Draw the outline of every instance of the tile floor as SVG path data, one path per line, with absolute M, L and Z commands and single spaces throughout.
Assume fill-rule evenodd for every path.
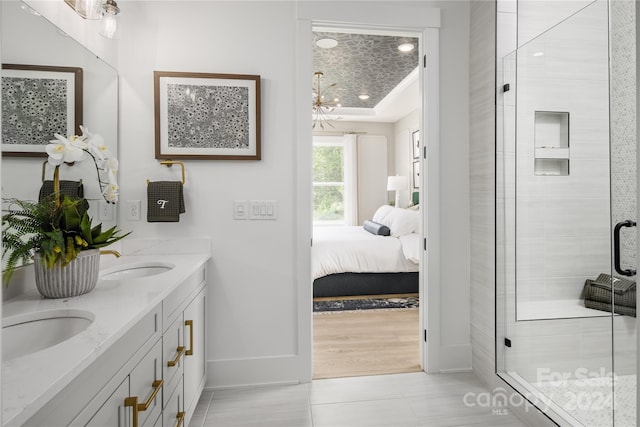
M 409 427 L 426 426 L 430 427 L 449 426 L 525 426 L 514 415 L 503 409 L 496 409 L 482 404 L 482 394 L 488 391 L 472 373 L 430 375 L 422 373 L 409 373 L 390 375 L 316 380 L 308 384 L 243 388 L 204 392 L 189 427 L 238 427 L 242 426 L 279 427 L 345 427 L 376 426 Z

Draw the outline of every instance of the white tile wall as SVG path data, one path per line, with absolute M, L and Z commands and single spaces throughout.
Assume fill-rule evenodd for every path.
M 607 35 L 608 27 L 606 2 L 599 1 L 523 46 L 518 50 L 517 77 L 517 138 L 515 175 L 508 177 L 516 180 L 516 252 L 517 290 L 518 302 L 559 298 L 579 298 L 586 277 L 596 277 L 599 273 L 610 271 L 610 225 L 608 113 L 608 52 Z M 534 111 L 557 111 L 569 113 L 569 176 L 536 176 L 534 172 Z M 520 9 L 519 23 L 527 29 L 529 12 L 538 19 L 549 11 L 543 1 L 537 10 L 524 3 Z M 557 290 L 552 287 L 556 284 L 562 288 Z

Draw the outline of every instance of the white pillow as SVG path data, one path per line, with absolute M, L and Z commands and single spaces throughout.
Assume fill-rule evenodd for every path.
M 389 226 L 388 225 L 388 224 L 384 222 L 385 218 L 393 211 L 394 207 L 389 205 L 381 205 L 377 210 L 374 215 L 372 219 L 372 221 L 382 224 Z
M 388 226 L 391 232 L 391 236 L 398 237 L 419 231 L 420 215 L 418 211 L 414 211 L 385 205 L 379 208 L 374 215 L 373 221 Z

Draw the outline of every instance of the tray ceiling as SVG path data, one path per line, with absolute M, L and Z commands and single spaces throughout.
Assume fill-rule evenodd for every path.
M 373 109 L 401 83 L 411 75 L 417 76 L 416 69 L 418 65 L 418 39 L 409 37 L 330 32 L 313 32 L 313 70 L 323 72 L 320 85 L 326 100 L 330 102 L 337 98 L 340 105 L 339 114 L 349 114 L 348 109 Z M 322 39 L 334 39 L 338 44 L 332 48 L 321 48 L 315 43 Z M 398 45 L 411 43 L 415 48 L 408 52 L 400 52 Z M 369 95 L 368 99 L 362 100 L 359 95 Z M 335 83 L 335 88 L 328 87 Z

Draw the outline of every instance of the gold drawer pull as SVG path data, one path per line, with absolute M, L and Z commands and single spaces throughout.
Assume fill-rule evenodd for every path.
M 176 417 L 178 420 L 176 427 L 181 427 L 183 423 L 186 414 L 187 413 L 183 411 L 177 413 Z
M 141 411 L 146 411 L 149 407 L 162 387 L 164 382 L 163 380 L 155 380 L 152 384 L 154 389 L 149 397 L 145 403 L 138 403 L 138 398 L 137 396 L 125 398 L 124 405 L 125 403 L 125 407 L 133 407 L 133 423 L 132 427 L 138 427 L 138 413 Z
M 184 354 L 186 350 L 186 346 L 178 346 L 176 350 L 178 352 L 176 356 L 173 360 L 168 361 L 167 364 L 168 367 L 172 367 L 177 365 L 180 359 Z
M 186 355 L 189 356 L 193 355 L 193 345 L 194 341 L 193 336 L 193 320 L 186 320 L 185 322 L 185 326 L 189 327 L 190 346 L 188 350 L 186 351 Z

